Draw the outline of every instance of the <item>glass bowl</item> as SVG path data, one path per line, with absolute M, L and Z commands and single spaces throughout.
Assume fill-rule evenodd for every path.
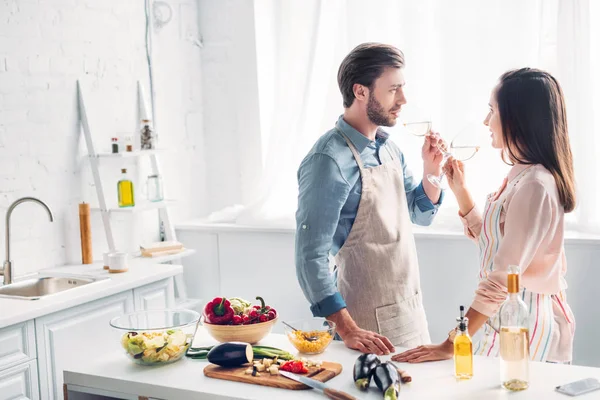
M 296 329 L 296 331 L 285 325 L 285 333 L 291 343 L 300 353 L 307 354 L 320 354 L 327 348 L 335 336 L 336 328 L 336 324 L 323 318 L 318 317 L 302 320 L 289 322 L 289 324 Z
M 189 310 L 153 310 L 151 311 L 141 311 L 127 314 L 113 318 L 110 322 L 111 326 L 121 333 L 121 345 L 128 357 L 134 362 L 141 365 L 151 365 L 172 363 L 182 358 L 191 345 L 198 326 L 200 316 L 197 312 Z

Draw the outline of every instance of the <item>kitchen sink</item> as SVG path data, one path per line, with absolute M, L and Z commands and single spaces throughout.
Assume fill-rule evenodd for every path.
M 48 276 L 44 275 L 15 282 L 8 285 L 0 286 L 0 298 L 5 298 L 31 300 L 37 300 L 44 297 L 70 290 L 104 280 L 105 278 L 65 276 Z

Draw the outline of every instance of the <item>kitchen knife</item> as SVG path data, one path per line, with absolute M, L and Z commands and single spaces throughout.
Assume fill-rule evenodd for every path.
M 293 380 L 297 381 L 317 390 L 321 391 L 326 396 L 331 399 L 336 400 L 357 400 L 356 398 L 344 392 L 329 388 L 322 382 L 306 377 L 298 375 L 285 371 L 278 371 L 281 375 Z

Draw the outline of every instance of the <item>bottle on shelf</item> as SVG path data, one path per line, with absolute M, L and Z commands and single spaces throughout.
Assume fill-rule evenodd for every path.
M 457 320 L 458 324 L 454 341 L 454 354 L 455 374 L 456 378 L 461 380 L 470 379 L 473 377 L 473 361 L 472 340 L 468 332 L 468 319 L 464 315 L 464 306 L 460 305 L 460 316 Z
M 133 140 L 132 136 L 126 136 L 125 139 L 126 148 L 126 152 L 132 152 L 133 150 Z
M 519 391 L 527 389 L 529 385 L 529 361 L 530 357 L 529 348 L 529 341 L 528 308 L 519 296 L 519 279 L 520 267 L 513 265 L 509 266 L 507 285 L 508 297 L 499 310 L 500 339 L 501 385 L 506 389 L 512 391 Z
M 114 154 L 118 154 L 119 152 L 119 147 L 118 138 L 114 137 L 112 138 L 111 139 L 111 152 Z
M 128 177 L 126 168 L 121 169 L 122 175 L 121 179 L 118 182 L 117 188 L 118 190 L 118 203 L 119 207 L 131 207 L 135 206 L 134 191 L 134 186 L 132 181 Z

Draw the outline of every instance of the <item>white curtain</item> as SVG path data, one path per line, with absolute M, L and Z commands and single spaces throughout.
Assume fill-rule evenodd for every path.
M 395 45 L 404 51 L 407 63 L 405 74 L 408 101 L 427 108 L 432 115 L 435 129 L 448 139 L 468 122 L 484 119 L 490 94 L 499 76 L 508 69 L 529 66 L 547 69 L 559 79 L 566 93 L 572 143 L 575 155 L 580 205 L 569 220 L 571 227 L 593 231 L 600 228 L 600 213 L 597 206 L 600 195 L 600 165 L 593 155 L 600 140 L 594 128 L 599 126 L 593 111 L 599 107 L 600 79 L 591 72 L 600 70 L 598 29 L 590 25 L 590 18 L 600 15 L 600 5 L 589 0 L 465 0 L 457 3 L 440 0 L 405 1 L 397 0 L 288 0 L 256 0 L 255 5 L 264 175 L 253 196 L 257 201 L 242 208 L 231 219 L 240 224 L 293 227 L 297 193 L 296 172 L 301 160 L 318 137 L 331 128 L 343 110 L 336 79 L 338 66 L 345 55 L 360 42 L 377 41 Z M 508 169 L 494 149 L 484 148 L 467 165 L 470 184 L 477 202 L 483 202 L 485 194 L 497 188 Z M 421 176 L 420 140 L 407 135 L 398 128 L 391 128 L 392 139 L 399 144 L 416 176 Z M 449 192 L 435 223 L 438 229 L 461 230 L 456 214 L 457 206 Z

